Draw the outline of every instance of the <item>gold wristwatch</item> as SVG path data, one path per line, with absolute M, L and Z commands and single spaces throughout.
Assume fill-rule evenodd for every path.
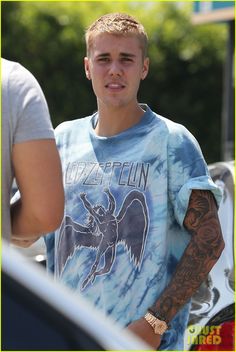
M 147 322 L 151 325 L 153 329 L 155 334 L 163 335 L 164 333 L 168 328 L 168 326 L 166 322 L 157 318 L 149 312 L 147 312 L 144 317 Z

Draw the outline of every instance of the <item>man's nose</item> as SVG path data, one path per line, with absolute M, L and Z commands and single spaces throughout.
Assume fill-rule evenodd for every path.
M 109 70 L 109 74 L 112 76 L 118 76 L 122 75 L 122 69 L 119 63 L 120 62 L 114 61 L 113 61 L 110 66 Z

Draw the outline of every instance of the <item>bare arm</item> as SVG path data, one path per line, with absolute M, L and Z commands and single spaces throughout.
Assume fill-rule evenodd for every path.
M 21 199 L 16 202 L 11 208 L 12 230 L 12 237 L 13 241 L 18 239 L 23 240 L 28 240 L 37 237 L 42 234 L 55 230 L 59 226 L 62 219 L 64 206 L 64 196 L 60 158 L 55 143 L 54 139 L 45 139 L 43 140 L 37 140 L 20 143 L 13 145 L 12 156 L 13 165 L 17 182 L 21 195 Z
M 184 222 L 184 227 L 191 233 L 192 238 L 183 255 L 178 265 L 174 276 L 169 285 L 165 290 L 155 305 L 155 309 L 169 321 L 173 318 L 178 311 L 190 298 L 198 288 L 219 258 L 224 246 L 224 242 L 218 217 L 216 204 L 213 196 L 210 191 L 204 191 L 194 190 L 191 195 L 188 210 Z
M 216 204 L 213 196 L 210 191 L 204 191 L 194 190 L 191 195 L 187 212 L 184 222 L 184 226 L 192 235 L 191 241 L 185 250 L 183 255 L 177 267 L 175 274 L 167 287 L 152 308 L 169 321 L 173 318 L 182 306 L 187 302 L 207 276 L 207 275 L 218 259 L 224 247 L 224 242 L 218 217 Z M 160 336 L 154 334 L 147 322 L 142 318 L 130 326 L 130 330 L 134 332 L 142 337 L 155 348 L 159 346 L 160 342 Z M 145 335 L 142 335 L 142 330 L 145 331 Z

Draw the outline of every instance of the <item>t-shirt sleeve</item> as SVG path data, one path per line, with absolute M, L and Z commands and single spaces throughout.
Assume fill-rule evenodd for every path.
M 41 88 L 39 84 L 33 75 L 29 71 L 19 64 L 15 64 L 14 70 L 11 71 L 9 79 L 9 101 L 11 109 L 11 114 L 10 112 L 13 135 L 13 143 L 17 143 L 37 139 L 54 139 L 54 133 L 46 100 Z
M 183 224 L 192 190 L 208 190 L 212 192 L 219 207 L 222 196 L 222 193 L 219 187 L 212 181 L 205 161 L 198 143 L 194 137 L 182 125 L 176 132 L 170 135 L 168 147 L 168 159 L 169 173 L 168 178 L 169 196 L 177 222 L 182 226 Z

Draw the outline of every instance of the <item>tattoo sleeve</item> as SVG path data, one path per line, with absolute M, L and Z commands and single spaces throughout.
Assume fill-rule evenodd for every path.
M 187 212 L 185 217 L 184 224 L 185 228 L 191 233 L 192 237 L 190 242 L 186 248 L 180 261 L 177 266 L 174 276 L 167 287 L 157 301 L 153 308 L 159 312 L 161 316 L 165 317 L 167 321 L 171 320 L 182 306 L 187 302 L 207 276 L 207 275 L 218 259 L 224 247 L 224 244 L 217 212 L 217 208 L 214 197 L 210 191 L 193 190 L 191 195 Z

